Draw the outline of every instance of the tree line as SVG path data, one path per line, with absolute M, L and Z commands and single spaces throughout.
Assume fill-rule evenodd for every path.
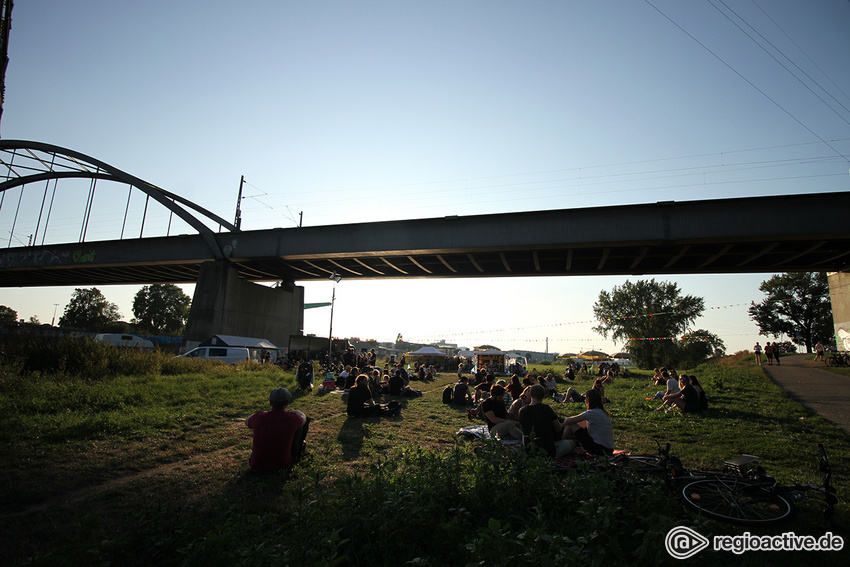
M 690 330 L 692 326 L 704 310 L 704 299 L 689 295 L 683 295 L 677 284 L 670 282 L 658 282 L 653 279 L 626 283 L 610 291 L 602 291 L 593 308 L 599 324 L 593 329 L 607 338 L 609 334 L 616 341 L 626 341 L 626 351 L 634 355 L 638 366 L 648 368 L 665 366 L 676 367 L 692 367 L 712 357 L 725 355 L 725 345 L 718 336 L 704 329 Z M 753 302 L 748 311 L 750 317 L 758 326 L 761 335 L 777 338 L 784 334 L 789 337 L 791 343 L 806 347 L 806 352 L 811 353 L 815 344 L 834 345 L 834 333 L 828 283 L 826 273 L 788 273 L 773 276 L 760 284 L 759 290 L 767 295 L 760 303 Z
M 182 333 L 188 318 L 192 299 L 177 286 L 172 284 L 155 284 L 142 287 L 134 296 L 133 309 L 132 330 L 153 334 L 170 335 L 178 335 Z M 97 287 L 75 289 L 59 320 L 59 326 L 79 329 L 94 332 L 128 332 L 126 325 L 120 322 L 121 316 L 117 305 L 109 301 Z M 17 322 L 17 311 L 6 306 L 0 306 L 0 322 Z
M 604 337 L 627 343 L 625 350 L 634 356 L 639 367 L 647 368 L 664 366 L 692 367 L 710 358 L 725 355 L 725 345 L 717 335 L 707 330 L 691 328 L 705 308 L 704 299 L 690 295 L 683 295 L 677 283 L 652 280 L 625 281 L 610 291 L 602 290 L 593 309 L 599 324 L 593 329 Z M 828 283 L 826 273 L 787 273 L 773 276 L 760 284 L 759 290 L 767 295 L 760 303 L 753 302 L 748 311 L 750 318 L 757 324 L 762 335 L 777 338 L 786 334 L 793 344 L 804 346 L 810 354 L 815 344 L 835 345 Z M 134 297 L 132 326 L 139 331 L 155 334 L 181 335 L 188 318 L 192 299 L 174 284 L 154 284 L 142 288 Z M 95 332 L 118 330 L 120 315 L 117 305 L 108 301 L 98 288 L 78 289 L 74 292 L 59 321 L 59 325 Z M 9 307 L 0 305 L 0 322 L 17 322 L 17 313 Z

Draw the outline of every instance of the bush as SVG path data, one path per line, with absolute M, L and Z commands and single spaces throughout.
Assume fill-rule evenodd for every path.
M 138 376 L 159 373 L 164 363 L 174 356 L 169 354 L 133 348 L 119 348 L 109 344 L 95 341 L 87 338 L 62 337 L 57 339 L 53 338 L 38 338 L 21 341 L 14 346 L 14 356 L 18 362 L 20 374 L 51 374 L 96 381 L 119 375 Z

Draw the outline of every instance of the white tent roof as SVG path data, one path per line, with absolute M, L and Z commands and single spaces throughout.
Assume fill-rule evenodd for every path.
M 439 350 L 433 347 L 426 346 L 412 352 L 406 354 L 408 355 L 415 356 L 447 356 L 445 352 Z

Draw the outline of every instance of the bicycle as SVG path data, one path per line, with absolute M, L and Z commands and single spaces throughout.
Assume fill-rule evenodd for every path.
M 805 492 L 812 491 L 820 493 L 826 501 L 825 518 L 831 519 L 838 501 L 835 489 L 831 484 L 831 468 L 823 445 L 819 444 L 819 471 L 824 474 L 823 485 L 808 484 L 780 485 L 758 463 L 758 458 L 749 454 L 726 460 L 722 471 L 684 469 L 678 459 L 669 454 L 670 447 L 669 442 L 664 449 L 659 448 L 659 456 L 649 455 L 630 456 L 613 464 L 638 473 L 661 475 L 688 507 L 705 516 L 718 520 L 736 524 L 753 525 L 763 525 L 779 523 L 790 518 L 796 509 L 794 503 L 803 498 Z
M 834 367 L 841 367 L 850 366 L 850 353 L 844 352 L 837 352 L 825 358 L 824 362 L 827 366 Z

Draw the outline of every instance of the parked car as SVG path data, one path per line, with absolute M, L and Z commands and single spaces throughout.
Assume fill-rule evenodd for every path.
M 107 343 L 117 347 L 125 348 L 130 347 L 141 348 L 151 350 L 155 348 L 153 343 L 151 341 L 140 336 L 127 334 L 113 333 L 108 333 L 104 334 L 99 334 L 95 336 L 95 341 Z
M 230 364 L 234 364 L 245 361 L 250 359 L 249 349 L 244 347 L 219 347 L 205 346 L 203 347 L 198 347 L 178 356 L 188 358 L 201 358 L 221 361 Z

